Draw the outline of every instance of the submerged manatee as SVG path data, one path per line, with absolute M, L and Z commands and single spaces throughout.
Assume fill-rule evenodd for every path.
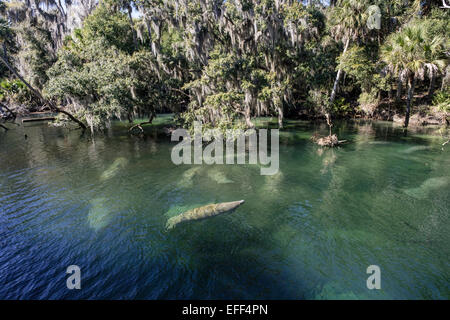
M 278 196 L 279 193 L 281 189 L 284 178 L 283 172 L 279 171 L 276 174 L 272 175 L 268 175 L 264 176 L 264 184 L 262 189 L 264 193 L 268 196 Z
M 217 169 L 218 168 L 213 168 L 208 171 L 208 177 L 216 182 L 216 183 L 221 184 L 226 184 L 233 183 L 235 182 L 227 178 L 225 174 Z
M 405 154 L 410 154 L 415 152 L 418 151 L 420 151 L 429 150 L 433 148 L 429 146 L 416 146 L 405 149 L 401 152 Z
M 419 199 L 425 199 L 431 192 L 439 190 L 439 189 L 447 186 L 450 185 L 450 177 L 434 177 L 436 178 L 431 178 L 422 183 L 419 187 L 415 188 L 407 189 L 405 191 L 406 194 L 412 197 Z
M 177 186 L 184 188 L 190 187 L 193 186 L 193 179 L 194 177 L 201 168 L 201 166 L 195 166 L 183 172 L 181 180 L 180 179 L 177 183 Z
M 199 220 L 218 215 L 222 213 L 225 213 L 233 210 L 242 204 L 245 200 L 239 200 L 241 201 L 228 202 L 216 204 L 211 204 L 201 207 L 190 210 L 181 214 L 168 219 L 166 226 L 167 229 L 172 229 L 178 224 L 184 222 L 194 220 Z
M 118 157 L 120 158 L 115 159 L 113 163 L 109 166 L 107 170 L 106 170 L 101 174 L 100 179 L 102 181 L 109 179 L 115 176 L 119 173 L 120 169 L 124 168 L 128 163 L 127 159 L 122 157 Z
M 91 207 L 88 214 L 88 220 L 89 226 L 97 231 L 98 230 L 104 227 L 109 223 L 110 217 L 110 211 L 107 207 L 108 200 L 105 198 L 96 198 L 89 201 Z

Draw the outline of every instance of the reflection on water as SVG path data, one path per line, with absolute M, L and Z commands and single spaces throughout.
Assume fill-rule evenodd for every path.
M 326 132 L 326 127 L 291 121 L 280 134 L 280 170 L 275 176 L 261 176 L 259 167 L 254 165 L 175 165 L 170 161 L 171 141 L 162 131 L 150 128 L 145 140 L 127 136 L 126 128 L 119 126 L 94 140 L 75 131 L 31 125 L 0 133 L 0 298 L 13 299 L 65 298 L 210 299 L 385 299 L 450 298 L 449 267 L 450 148 L 442 148 L 443 139 L 430 127 L 407 133 L 389 123 L 341 123 L 336 129 L 341 139 L 349 140 L 342 148 L 330 150 L 313 145 L 308 138 L 316 131 Z M 211 203 L 241 200 L 246 202 L 232 213 L 182 225 L 168 232 L 164 228 L 167 219 L 191 209 Z M 66 290 L 65 268 L 72 264 L 80 266 L 82 273 L 82 290 Z M 381 266 L 382 290 L 366 289 L 366 268 L 373 264 Z

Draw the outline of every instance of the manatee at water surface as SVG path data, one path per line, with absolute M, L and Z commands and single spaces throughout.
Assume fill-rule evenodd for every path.
M 241 201 L 228 202 L 216 204 L 211 204 L 190 210 L 181 214 L 168 219 L 166 226 L 166 229 L 170 229 L 174 228 L 177 224 L 188 221 L 195 220 L 199 220 L 214 216 L 231 211 L 235 209 L 243 203 L 244 203 L 244 200 L 239 200 Z
M 170 206 L 170 207 L 168 211 L 164 213 L 164 216 L 168 219 L 181 214 L 190 210 L 206 205 L 206 203 L 194 203 L 196 204 L 182 205 L 178 205 L 178 204 Z

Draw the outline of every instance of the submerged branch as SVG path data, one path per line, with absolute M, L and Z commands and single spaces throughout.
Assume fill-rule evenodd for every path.
M 142 126 L 147 124 L 151 124 L 155 116 L 152 114 L 148 121 L 145 121 L 132 126 L 132 127 L 127 131 L 131 133 L 137 128 L 139 129 L 142 134 L 144 131 L 142 127 Z

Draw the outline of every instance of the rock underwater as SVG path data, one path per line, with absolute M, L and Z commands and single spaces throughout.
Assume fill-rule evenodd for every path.
M 199 220 L 207 218 L 231 211 L 235 209 L 241 205 L 245 200 L 239 200 L 241 201 L 228 202 L 216 204 L 211 204 L 204 206 L 192 209 L 181 214 L 168 219 L 166 226 L 166 229 L 170 229 L 174 228 L 177 224 L 188 221 L 195 220 Z

